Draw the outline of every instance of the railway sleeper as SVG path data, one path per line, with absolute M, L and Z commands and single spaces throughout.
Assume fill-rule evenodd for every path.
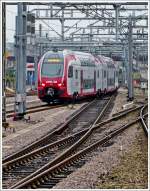
M 50 180 L 48 179 L 50 178 L 46 175 L 42 178 L 46 181 Z
M 38 187 L 41 183 L 40 182 L 40 181 L 37 180 L 35 183 Z
M 39 181 L 42 183 L 46 182 L 45 181 L 43 177 L 42 178 L 41 177 Z
M 68 175 L 64 174 L 64 172 L 63 172 L 60 174 L 55 175 L 56 178 L 60 178 L 60 179 L 68 177 L 66 176 Z
M 56 185 L 59 181 L 57 180 L 52 180 L 50 181 L 49 181 L 41 185 L 40 184 L 40 188 L 51 188 Z
M 56 175 L 57 174 L 61 172 L 63 170 L 59 168 L 54 171 Z
M 33 183 L 31 186 L 33 189 L 36 189 L 37 187 L 38 186 Z
M 51 184 L 52 183 L 56 184 L 60 181 L 60 177 L 53 177 L 48 180 L 49 181 L 44 182 L 42 182 L 44 183 L 39 186 L 41 187 L 43 185 L 47 184 Z

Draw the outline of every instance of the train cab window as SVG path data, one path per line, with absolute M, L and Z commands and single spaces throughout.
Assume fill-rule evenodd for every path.
M 78 79 L 78 70 L 75 70 L 75 79 Z
M 42 63 L 41 71 L 41 75 L 44 77 L 61 77 L 63 76 L 64 66 L 64 58 L 62 54 L 63 53 L 55 53 L 49 52 L 45 54 L 44 59 Z
M 68 78 L 72 78 L 73 76 L 73 66 L 69 66 L 68 73 Z
M 99 78 L 99 69 L 97 72 L 97 78 Z

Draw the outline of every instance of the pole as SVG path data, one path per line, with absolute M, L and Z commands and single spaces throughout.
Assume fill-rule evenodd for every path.
M 116 41 L 118 41 L 118 11 L 119 7 L 117 5 L 116 7 L 116 11 L 115 9 L 116 13 Z
M 16 90 L 15 101 L 15 105 L 16 119 L 21 119 L 24 117 L 26 110 L 26 7 L 25 3 L 18 3 L 18 15 L 16 18 Z
M 116 41 L 118 41 L 118 20 L 119 12 L 120 4 L 114 4 L 113 6 L 115 10 L 115 18 L 116 18 L 115 22 L 116 36 Z
M 39 36 L 40 40 L 41 43 L 42 32 L 42 25 L 40 23 L 39 28 Z M 42 45 L 40 42 L 40 50 L 39 52 L 41 58 L 42 55 Z
M 42 26 L 43 25 L 39 24 L 39 37 L 43 36 L 42 35 Z
M 127 48 L 126 46 L 124 51 L 126 52 L 124 52 L 125 56 L 125 84 L 129 85 L 128 84 L 128 53 Z
M 128 97 L 129 101 L 133 100 L 134 99 L 133 86 L 133 79 L 132 75 L 133 71 L 133 49 L 132 34 L 132 21 L 130 16 L 129 23 L 129 28 L 128 43 L 128 47 L 129 53 L 128 55 L 129 59 L 128 70 L 129 68 L 128 75 Z
M 126 53 L 125 46 L 123 46 L 123 65 L 122 63 L 123 71 L 125 73 L 122 73 L 123 77 L 122 75 L 122 84 L 126 85 L 125 84 L 126 78 L 126 69 L 125 71 L 126 65 L 126 60 L 125 56 L 126 58 Z
M 62 18 L 60 19 L 61 25 L 61 33 L 62 41 L 64 41 L 64 21 L 65 23 L 64 16 L 64 9 L 62 9 Z
M 89 38 L 89 42 L 92 42 L 92 35 L 93 31 L 91 25 L 90 26 L 90 31 Z
M 37 52 L 37 48 L 35 45 L 34 51 L 35 49 L 34 63 L 35 73 L 34 71 L 35 76 L 34 74 L 35 78 L 35 90 L 37 90 L 38 82 L 38 73 L 37 75 L 38 71 L 38 63 Z
M 6 28 L 6 19 L 5 15 L 6 17 L 5 13 L 6 9 L 5 11 L 6 6 L 4 2 L 2 4 L 2 56 L 3 54 L 2 59 L 2 122 L 5 123 L 6 121 L 6 102 L 5 87 L 5 72 L 6 56 L 6 32 L 5 34 Z
M 38 69 L 38 57 L 37 59 L 38 52 L 38 48 L 35 44 L 34 49 L 34 65 L 35 73 L 34 71 L 35 83 L 35 90 L 37 90 L 38 82 L 38 75 L 37 77 Z M 42 35 L 42 26 L 43 25 L 39 24 L 39 36 L 41 39 Z M 40 52 L 39 50 L 40 54 L 39 52 L 40 58 L 42 55 L 42 46 L 40 42 Z
M 139 69 L 138 63 L 139 59 L 138 61 L 139 57 L 139 50 L 137 48 L 136 55 L 136 67 L 138 71 Z

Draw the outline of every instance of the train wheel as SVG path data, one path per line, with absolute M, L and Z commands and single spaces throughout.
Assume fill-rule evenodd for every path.
M 74 92 L 73 97 L 73 104 L 75 104 L 78 99 L 78 92 Z

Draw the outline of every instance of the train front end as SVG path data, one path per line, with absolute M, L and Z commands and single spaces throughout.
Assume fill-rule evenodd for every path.
M 47 52 L 41 59 L 38 66 L 38 97 L 43 101 L 49 103 L 52 101 L 56 100 L 61 98 L 65 92 L 66 86 L 65 88 L 64 79 L 64 59 L 63 52 Z

